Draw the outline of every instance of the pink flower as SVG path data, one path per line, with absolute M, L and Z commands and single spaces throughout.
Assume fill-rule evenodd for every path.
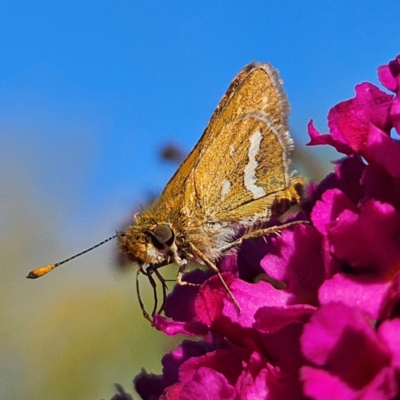
M 248 399 L 323 399 L 332 398 L 355 399 L 388 399 L 400 397 L 400 145 L 397 137 L 400 132 L 400 56 L 379 69 L 379 80 L 394 96 L 369 83 L 357 85 L 355 98 L 340 103 L 331 109 L 328 116 L 329 133 L 321 135 L 310 121 L 309 127 L 310 145 L 330 145 L 346 156 L 335 163 L 334 170 L 319 184 L 310 183 L 302 209 L 295 218 L 312 222 L 283 230 L 281 235 L 244 242 L 237 254 L 221 259 L 219 266 L 224 278 L 241 307 L 240 315 L 217 277 L 199 270 L 189 273 L 186 279 L 202 283 L 200 287 L 176 287 L 168 298 L 164 316 L 156 315 L 154 323 L 156 328 L 170 335 L 181 333 L 201 339 L 196 341 L 185 341 L 162 360 L 163 373 L 158 376 L 142 372 L 135 380 L 136 389 L 143 399 Z
M 397 360 L 399 349 L 398 330 L 400 326 L 400 319 L 388 320 L 378 327 L 374 327 L 372 321 L 357 307 L 344 305 L 340 302 L 331 302 L 319 308 L 305 326 L 301 339 L 303 353 L 309 364 L 301 367 L 301 376 L 304 383 L 304 394 L 313 399 L 337 398 L 344 399 L 392 399 L 399 393 Z

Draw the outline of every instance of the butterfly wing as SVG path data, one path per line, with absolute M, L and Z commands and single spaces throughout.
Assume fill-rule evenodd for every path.
M 292 143 L 288 130 L 287 120 L 289 107 L 277 73 L 269 64 L 252 63 L 245 67 L 232 82 L 216 109 L 200 140 L 169 182 L 161 195 L 160 202 L 171 209 L 181 209 L 196 210 L 196 214 L 202 214 L 210 221 L 231 222 L 252 219 L 256 213 L 260 217 L 269 216 L 271 206 L 277 196 L 283 195 L 292 185 L 289 170 L 289 153 Z

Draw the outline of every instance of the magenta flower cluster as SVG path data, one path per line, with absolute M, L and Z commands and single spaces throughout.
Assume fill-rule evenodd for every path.
M 180 333 L 202 339 L 194 341 L 186 340 L 162 359 L 163 373 L 159 376 L 142 372 L 135 380 L 136 389 L 143 399 L 277 399 L 392 399 L 400 395 L 400 143 L 396 137 L 400 132 L 400 56 L 377 70 L 382 86 L 395 94 L 390 94 L 369 83 L 357 85 L 355 98 L 340 103 L 331 109 L 328 116 L 329 134 L 320 134 L 311 121 L 308 128 L 311 139 L 309 145 L 330 145 L 345 156 L 334 163 L 334 171 L 318 185 L 308 185 L 308 196 L 296 218 L 312 222 L 283 230 L 281 236 L 245 242 L 237 254 L 223 259 L 219 266 L 242 310 L 240 316 L 216 277 L 197 269 L 187 277 L 196 282 L 205 281 L 200 288 L 176 287 L 167 300 L 166 317 L 156 315 L 155 326 L 169 335 Z M 285 284 L 279 289 L 270 284 L 271 279 Z

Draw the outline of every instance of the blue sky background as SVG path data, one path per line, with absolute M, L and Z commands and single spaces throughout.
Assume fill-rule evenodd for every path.
M 270 62 L 279 70 L 291 105 L 290 126 L 299 147 L 307 142 L 306 124 L 312 117 L 320 130 L 325 131 L 327 111 L 336 103 L 353 96 L 355 84 L 364 81 L 377 83 L 376 68 L 400 54 L 400 1 L 281 1 L 100 1 L 15 1 L 0 2 L 0 225 L 0 267 L 3 275 L 0 291 L 1 320 L 12 332 L 1 339 L 4 351 L 0 348 L 0 378 L 26 383 L 26 388 L 16 393 L 14 384 L 1 384 L 0 398 L 42 398 L 54 382 L 48 369 L 67 364 L 57 348 L 47 360 L 40 345 L 46 337 L 46 346 L 58 340 L 55 325 L 65 336 L 67 327 L 82 330 L 83 303 L 99 319 L 100 309 L 111 302 L 102 300 L 98 309 L 90 302 L 89 289 L 95 282 L 105 294 L 108 289 L 131 296 L 133 281 L 121 285 L 109 271 L 112 263 L 112 246 L 107 246 L 34 283 L 23 278 L 30 269 L 71 255 L 111 235 L 149 193 L 161 190 L 176 168 L 159 162 L 158 150 L 164 143 L 175 142 L 188 152 L 198 140 L 214 109 L 230 82 L 242 67 L 253 60 Z M 81 385 L 71 383 L 67 372 L 61 371 L 65 383 L 80 390 L 90 387 L 98 388 L 95 398 L 107 398 L 103 385 L 118 381 L 124 383 L 140 370 L 140 359 L 136 370 L 126 370 L 127 378 L 110 377 L 95 373 L 100 363 L 96 360 L 91 384 L 87 375 Z M 84 348 L 96 347 L 107 370 L 113 372 L 99 344 L 88 336 Z M 28 342 L 43 353 L 36 356 L 46 364 L 42 370 L 34 356 L 25 350 Z M 64 295 L 66 304 L 76 301 L 76 308 L 70 313 L 59 304 Z M 104 318 L 104 325 L 113 325 L 115 308 Z M 320 148 L 309 149 L 313 156 L 328 157 Z M 45 303 L 55 306 L 47 316 L 41 314 Z M 153 335 L 147 325 L 143 338 Z M 71 392 L 66 398 L 84 398 Z M 73 335 L 63 345 L 77 341 Z M 28 353 L 32 365 L 22 357 Z M 55 353 L 61 363 L 53 363 Z M 98 319 L 87 326 L 97 326 Z

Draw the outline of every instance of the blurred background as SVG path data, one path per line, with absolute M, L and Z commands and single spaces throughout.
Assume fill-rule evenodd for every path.
M 231 81 L 242 67 L 253 60 L 271 62 L 280 72 L 291 106 L 290 125 L 297 149 L 295 160 L 297 169 L 318 180 L 331 168 L 329 161 L 339 156 L 322 148 L 305 149 L 307 122 L 313 117 L 318 129 L 326 131 L 326 115 L 331 106 L 354 95 L 354 85 L 365 80 L 377 83 L 376 68 L 394 58 L 400 51 L 400 3 L 385 1 L 322 1 L 174 1 L 24 1 L 0 2 L 0 319 L 0 399 L 109 399 L 115 392 L 113 385 L 116 381 L 132 392 L 132 379 L 143 368 L 160 374 L 162 356 L 183 338 L 169 338 L 154 330 L 142 316 L 134 289 L 134 271 L 121 272 L 115 267 L 116 243 L 111 242 L 36 281 L 27 280 L 25 276 L 32 268 L 64 259 L 112 235 L 131 218 L 135 209 L 160 192 L 177 167 L 176 163 L 163 161 L 162 152 L 170 145 L 185 153 L 197 142 L 215 107 Z

